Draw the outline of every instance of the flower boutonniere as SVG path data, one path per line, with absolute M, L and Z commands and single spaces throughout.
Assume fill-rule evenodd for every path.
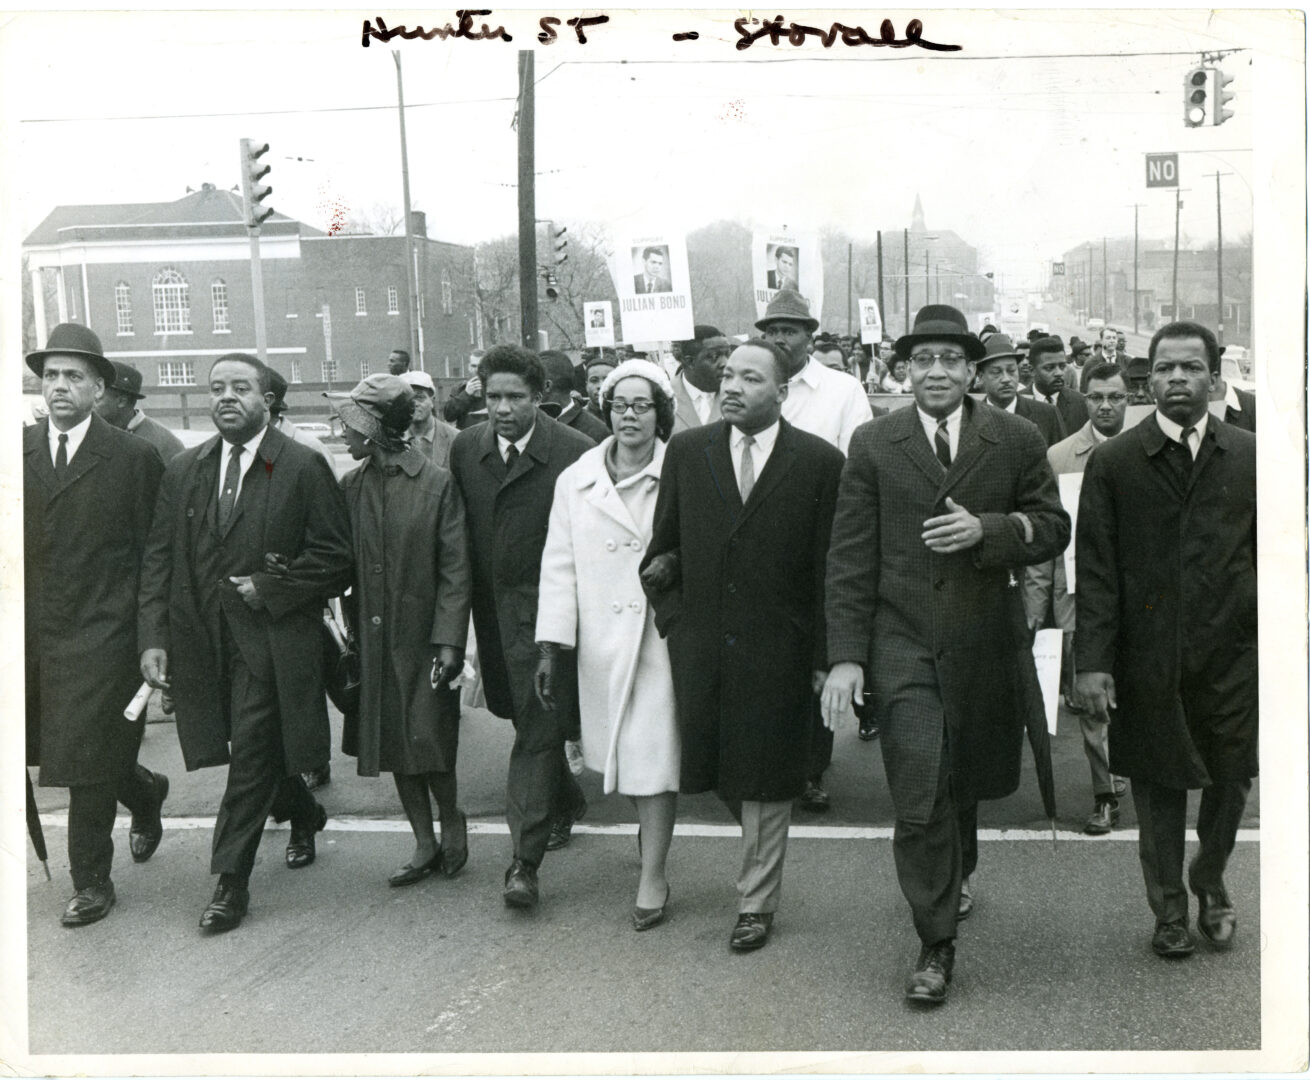
M 273 465 L 271 461 L 265 460 L 265 471 L 267 477 L 271 478 L 273 470 Z

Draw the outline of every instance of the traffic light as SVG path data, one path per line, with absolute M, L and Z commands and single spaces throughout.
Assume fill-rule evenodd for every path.
M 1212 124 L 1217 126 L 1233 116 L 1233 112 L 1224 107 L 1236 96 L 1232 93 L 1225 92 L 1225 88 L 1232 82 L 1234 77 L 1230 75 L 1225 75 L 1220 67 L 1213 67 L 1211 71 L 1212 108 L 1211 119 Z
M 558 281 L 556 274 L 552 269 L 547 268 L 543 268 L 542 275 L 545 282 L 545 295 L 548 300 L 553 301 L 557 300 L 559 296 Z
M 259 159 L 269 151 L 269 143 L 258 144 L 252 139 L 241 139 L 242 186 L 246 223 L 249 228 L 256 229 L 275 212 L 272 207 L 262 205 L 274 189 L 269 185 L 261 185 L 260 181 L 271 171 L 271 164 L 260 165 Z
M 549 229 L 549 244 L 548 251 L 553 258 L 553 265 L 560 265 L 567 261 L 568 255 L 567 251 L 568 241 L 566 236 L 567 226 L 556 226 L 550 222 Z
M 1185 126 L 1194 128 L 1212 123 L 1211 115 L 1212 103 L 1210 91 L 1211 87 L 1211 69 L 1204 66 L 1198 66 L 1190 69 L 1185 78 L 1184 87 L 1184 116 Z

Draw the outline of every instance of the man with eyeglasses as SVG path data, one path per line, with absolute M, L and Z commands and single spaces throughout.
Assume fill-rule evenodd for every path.
M 977 366 L 977 380 L 989 404 L 1024 418 L 1037 426 L 1049 447 L 1063 438 L 1061 422 L 1054 408 L 1029 396 L 1020 395 L 1018 353 L 1007 335 L 993 332 L 984 343 L 985 351 Z
M 955 956 L 956 923 L 962 914 L 962 884 L 976 863 L 976 803 L 1012 794 L 1019 784 L 1025 713 L 1042 707 L 1022 690 L 1037 679 L 1012 569 L 1055 557 L 1068 543 L 1070 522 L 1061 506 L 1042 437 L 1033 425 L 1000 409 L 981 406 L 965 394 L 984 349 L 961 312 L 944 304 L 920 309 L 912 332 L 896 341 L 897 354 L 909 358 L 915 405 L 863 426 L 855 434 L 841 479 L 825 589 L 830 670 L 822 695 L 823 720 L 831 727 L 848 716 L 869 685 L 882 726 L 882 754 L 896 815 L 893 851 L 900 886 L 909 904 L 922 949 L 905 991 L 909 1001 L 930 1004 L 945 1002 Z
M 1087 835 L 1106 835 L 1120 822 L 1119 800 L 1127 790 L 1125 780 L 1110 773 L 1107 724 L 1087 707 L 1075 692 L 1073 654 L 1075 622 L 1075 598 L 1068 588 L 1063 555 L 1052 560 L 1027 567 L 1024 576 L 1024 604 L 1030 630 L 1037 631 L 1047 620 L 1048 610 L 1053 606 L 1055 626 L 1064 631 L 1062 677 L 1066 705 L 1079 716 L 1085 752 L 1090 766 L 1094 799 L 1093 811 L 1083 827 Z M 1128 401 L 1127 383 L 1123 371 L 1113 364 L 1098 364 L 1089 371 L 1087 400 L 1089 411 L 1088 423 L 1068 438 L 1051 447 L 1047 455 L 1055 475 L 1084 472 L 1092 449 L 1123 431 Z
M 1082 394 L 1072 386 L 1073 378 L 1069 373 L 1069 364 L 1062 339 L 1057 336 L 1039 337 L 1030 344 L 1029 355 L 1033 372 L 1033 386 L 1020 391 L 1054 407 L 1061 418 L 1063 437 L 1081 428 L 1087 421 L 1086 404 Z

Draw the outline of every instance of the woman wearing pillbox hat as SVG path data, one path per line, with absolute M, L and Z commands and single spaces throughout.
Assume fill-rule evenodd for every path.
M 417 844 L 413 856 L 388 879 L 391 886 L 411 885 L 439 870 L 452 877 L 467 861 L 467 821 L 457 804 L 456 761 L 460 715 L 458 692 L 448 685 L 461 672 L 471 604 L 471 574 L 462 501 L 449 472 L 436 466 L 406 439 L 414 410 L 414 391 L 402 377 L 375 373 L 356 386 L 346 399 L 334 401 L 352 458 L 364 463 L 341 480 L 350 515 L 356 574 L 347 614 L 358 643 L 360 659 L 360 704 L 357 718 L 347 718 L 342 750 L 357 757 L 360 776 L 391 772 Z M 441 828 L 440 847 L 435 836 L 430 798 L 436 800 Z

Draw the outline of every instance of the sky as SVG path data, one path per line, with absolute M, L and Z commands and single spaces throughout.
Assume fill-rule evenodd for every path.
M 628 227 L 695 227 L 726 217 L 772 228 L 841 228 L 860 240 L 908 225 L 917 194 L 930 229 L 951 229 L 980 249 L 980 266 L 1015 284 L 1037 284 L 1049 261 L 1079 243 L 1132 234 L 1135 202 L 1143 237 L 1173 238 L 1174 193 L 1144 186 L 1146 152 L 1180 152 L 1183 240 L 1199 247 L 1216 236 L 1214 171 L 1222 172 L 1224 233 L 1230 242 L 1252 230 L 1253 112 L 1278 105 L 1259 85 L 1262 58 L 1299 56 L 1301 26 L 1290 17 L 1245 12 L 928 12 L 922 37 L 963 46 L 959 53 L 759 43 L 739 52 L 731 12 L 617 11 L 580 46 L 567 26 L 551 46 L 537 45 L 538 17 L 573 13 L 546 7 L 493 14 L 515 40 L 359 42 L 364 12 L 99 13 L 13 16 L 0 32 L 3 66 L 7 173 L 24 236 L 58 203 L 169 201 L 206 181 L 226 188 L 239 182 L 238 143 L 243 136 L 270 142 L 275 208 L 324 229 L 333 209 L 402 204 L 394 49 L 403 61 L 412 203 L 427 213 L 429 236 L 466 244 L 516 230 L 516 68 L 518 48 L 536 48 L 536 217 Z M 1218 128 L 1186 129 L 1182 122 L 1182 80 L 1204 50 L 1225 50 L 1234 117 Z M 835 18 L 874 30 L 885 13 L 902 36 L 908 14 L 849 11 L 787 15 L 821 27 Z M 384 14 L 389 24 L 431 25 L 453 13 Z M 690 28 L 700 40 L 673 43 L 670 33 Z

